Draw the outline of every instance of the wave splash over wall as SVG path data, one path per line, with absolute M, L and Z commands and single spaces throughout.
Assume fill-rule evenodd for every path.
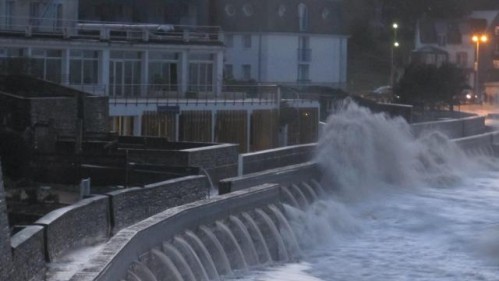
M 425 134 L 417 138 L 412 134 L 410 125 L 402 118 L 391 118 L 385 114 L 377 113 L 372 113 L 369 109 L 361 107 L 351 101 L 347 101 L 339 107 L 337 112 L 329 117 L 321 140 L 319 141 L 316 158 L 323 170 L 325 176 L 335 188 L 344 195 L 356 196 L 355 194 L 372 192 L 378 188 L 389 186 L 396 188 L 410 188 L 425 182 L 433 186 L 446 185 L 460 178 L 473 164 L 457 146 L 441 133 L 433 132 Z

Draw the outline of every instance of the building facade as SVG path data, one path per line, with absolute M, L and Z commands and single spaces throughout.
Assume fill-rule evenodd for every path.
M 499 76 L 499 62 L 496 58 L 498 40 L 497 39 L 499 33 L 496 30 L 499 25 L 499 11 L 493 10 L 491 11 L 473 11 L 467 18 L 449 20 L 435 19 L 423 19 L 418 22 L 415 44 L 415 48 L 411 58 L 413 62 L 416 62 L 439 65 L 446 62 L 455 64 L 463 69 L 467 78 L 467 83 L 470 88 L 485 101 L 495 101 L 499 95 L 499 90 L 495 90 Z M 473 35 L 487 35 L 487 42 L 473 42 Z
M 224 42 L 226 47 L 225 60 L 225 77 L 230 80 L 243 81 L 254 81 L 258 83 L 299 84 L 330 86 L 336 88 L 344 88 L 346 79 L 347 39 L 343 32 L 341 9 L 339 1 L 284 1 L 280 0 L 264 1 L 213 1 L 213 14 L 211 18 L 212 24 L 220 26 L 224 32 Z
M 304 125 L 318 123 L 319 103 L 314 101 L 289 102 L 296 111 L 298 126 L 291 124 L 279 133 L 281 124 L 279 120 L 280 92 L 278 85 L 224 86 L 224 68 L 233 51 L 228 51 L 222 30 L 216 16 L 219 2 L 194 0 L 184 1 L 120 1 L 108 0 L 76 1 L 0 0 L 0 72 L 8 74 L 26 74 L 96 95 L 109 97 L 110 128 L 119 135 L 152 136 L 165 137 L 173 141 L 231 142 L 240 144 L 242 152 L 276 147 L 280 145 L 316 141 L 317 130 L 308 133 L 312 138 L 297 138 L 297 130 L 317 127 Z M 256 68 L 268 74 L 258 82 L 279 83 L 309 81 L 315 74 L 319 82 L 332 84 L 336 77 L 328 82 L 325 76 L 334 77 L 344 75 L 335 70 L 341 60 L 340 50 L 347 45 L 344 37 L 331 34 L 331 30 L 312 29 L 317 22 L 301 20 L 318 34 L 313 38 L 305 39 L 299 52 L 297 45 L 284 51 L 287 44 L 301 38 L 295 29 L 271 29 L 276 32 L 251 36 L 265 38 L 259 44 L 266 44 L 267 52 L 261 56 L 244 58 L 249 60 L 249 78 L 256 76 Z M 318 70 L 310 60 L 321 61 L 320 56 L 326 57 L 333 53 L 339 58 L 326 68 Z M 331 10 L 322 10 L 322 21 L 330 17 Z M 309 18 L 308 12 L 301 7 L 303 16 Z M 311 52 L 308 45 L 319 47 Z

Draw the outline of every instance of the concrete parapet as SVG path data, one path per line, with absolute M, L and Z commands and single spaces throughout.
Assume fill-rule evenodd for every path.
M 13 262 L 15 270 L 9 279 L 1 279 L 6 280 L 15 281 L 32 280 L 33 276 L 44 274 L 46 266 L 45 259 L 45 243 L 44 228 L 41 226 L 28 226 L 13 236 L 11 242 L 13 258 Z
M 46 261 L 53 261 L 65 254 L 67 251 L 76 249 L 80 247 L 92 245 L 107 238 L 110 232 L 109 203 L 108 197 L 99 195 L 88 198 L 78 202 L 70 206 L 58 209 L 51 212 L 34 223 L 45 227 L 46 250 Z
M 302 163 L 309 161 L 312 159 L 316 144 L 312 143 L 310 144 L 298 145 L 266 150 L 257 152 L 242 154 L 240 164 L 241 175 L 249 174 L 276 168 L 281 167 Z
M 219 182 L 219 194 L 224 194 L 229 193 L 265 183 L 278 183 L 282 185 L 285 185 L 311 179 L 316 179 L 320 178 L 320 172 L 316 163 L 312 162 L 307 162 L 305 163 L 278 168 L 256 173 L 245 175 L 241 177 L 231 178 L 225 179 Z
M 495 145 L 499 137 L 499 132 L 492 132 L 488 133 L 470 136 L 462 138 L 456 139 L 454 141 L 459 147 L 465 151 L 479 150 L 483 148 L 493 148 L 493 145 Z
M 452 139 L 461 138 L 486 132 L 485 117 L 481 116 L 476 116 L 459 119 L 451 119 L 439 121 L 411 124 L 412 131 L 415 136 L 419 136 L 424 133 L 430 131 L 438 131 L 442 133 Z
M 119 191 L 109 193 L 112 207 L 111 213 L 113 224 L 113 233 L 153 215 L 172 207 L 206 198 L 209 193 L 209 182 L 205 176 L 189 176 L 181 178 L 165 181 L 145 186 L 144 188 L 131 188 Z

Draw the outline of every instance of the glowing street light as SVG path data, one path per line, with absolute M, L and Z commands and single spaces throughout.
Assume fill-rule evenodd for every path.
M 474 62 L 475 78 L 475 95 L 477 95 L 480 97 L 480 101 L 483 101 L 483 97 L 481 93 L 480 94 L 479 79 L 479 55 L 480 43 L 486 43 L 488 40 L 488 36 L 485 34 L 476 34 L 472 36 L 472 41 L 476 43 L 475 64 Z
M 400 45 L 398 41 L 397 40 L 397 30 L 399 27 L 400 26 L 396 23 L 393 23 L 392 26 L 394 34 L 393 39 L 393 44 L 391 48 L 391 60 L 390 79 L 390 86 L 392 86 L 392 90 L 393 89 L 395 77 L 394 78 L 395 74 L 394 55 L 394 49 L 399 47 Z

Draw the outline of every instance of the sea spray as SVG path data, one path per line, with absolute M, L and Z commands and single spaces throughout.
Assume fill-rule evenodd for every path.
M 369 109 L 361 107 L 348 99 L 328 119 L 324 129 L 323 136 L 317 145 L 316 158 L 324 174 L 327 184 L 332 185 L 337 189 L 338 195 L 351 199 L 366 197 L 381 188 L 391 187 L 400 188 L 408 188 L 416 186 L 424 182 L 439 185 L 445 185 L 459 179 L 460 175 L 465 172 L 470 162 L 461 150 L 443 134 L 436 132 L 428 132 L 417 138 L 413 135 L 409 124 L 401 117 L 392 118 L 383 113 L 372 113 Z

